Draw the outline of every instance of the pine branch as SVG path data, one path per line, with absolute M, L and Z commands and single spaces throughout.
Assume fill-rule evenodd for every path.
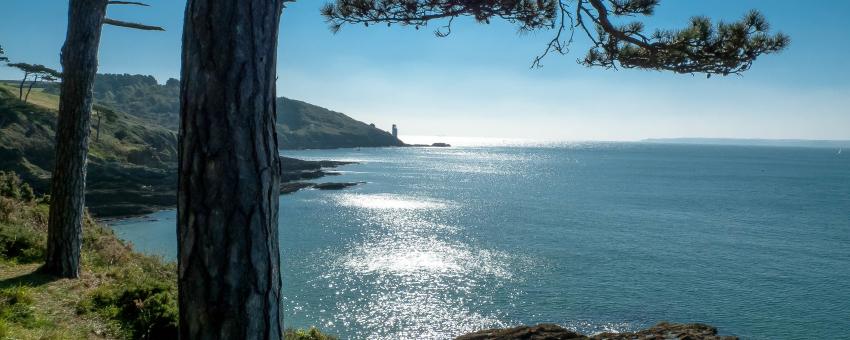
M 107 5 L 135 5 L 140 6 L 149 7 L 150 5 L 144 3 L 131 1 L 108 1 Z
M 129 22 L 114 20 L 115 19 L 104 18 L 104 24 L 122 27 L 142 30 L 157 31 L 166 31 L 162 27 L 145 25 L 143 24 Z

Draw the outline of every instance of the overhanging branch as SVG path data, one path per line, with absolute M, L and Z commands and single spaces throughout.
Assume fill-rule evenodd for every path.
M 122 27 L 142 30 L 157 31 L 166 31 L 162 27 L 145 25 L 143 24 L 128 22 L 105 18 L 103 23 L 105 24 Z
M 133 5 L 149 7 L 150 5 L 141 2 L 127 1 L 108 1 L 107 5 Z

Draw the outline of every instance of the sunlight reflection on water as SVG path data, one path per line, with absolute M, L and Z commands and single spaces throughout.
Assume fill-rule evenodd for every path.
M 512 278 L 508 265 L 510 257 L 506 254 L 469 245 L 451 237 L 458 229 L 445 221 L 460 205 L 454 202 L 431 199 L 426 197 L 383 194 L 345 194 L 335 195 L 334 201 L 342 207 L 348 208 L 364 225 L 366 234 L 362 241 L 340 250 L 329 250 L 326 254 L 332 270 L 327 271 L 321 281 L 336 288 L 335 297 L 337 313 L 333 318 L 345 327 L 355 324 L 363 331 L 357 337 L 370 339 L 449 338 L 463 332 L 489 327 L 504 326 L 497 312 L 485 314 L 479 312 L 481 305 L 492 304 L 492 294 L 482 294 L 481 290 Z
M 280 230 L 285 326 L 299 328 L 316 326 L 343 339 L 448 339 L 471 330 L 550 321 L 586 333 L 635 330 L 663 320 L 674 322 L 706 322 L 745 339 L 803 338 L 834 338 L 836 329 L 846 329 L 850 276 L 845 268 L 848 261 L 849 158 L 836 158 L 834 150 L 805 148 L 655 145 L 643 143 L 552 145 L 531 148 L 459 147 L 452 139 L 453 148 L 404 148 L 308 150 L 287 154 L 298 158 L 360 161 L 337 169 L 347 173 L 337 180 L 369 183 L 340 191 L 309 190 L 281 197 Z M 175 211 L 116 222 L 115 231 L 142 251 L 176 259 Z
M 441 209 L 447 207 L 446 203 L 441 201 L 418 198 L 407 197 L 399 195 L 383 194 L 373 194 L 369 195 L 357 194 L 343 194 L 336 197 L 341 206 L 345 206 L 370 209 L 400 209 L 405 210 L 428 209 Z

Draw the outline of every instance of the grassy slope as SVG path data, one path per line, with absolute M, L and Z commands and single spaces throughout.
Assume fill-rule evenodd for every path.
M 162 283 L 169 296 L 176 297 L 176 273 L 174 264 L 166 263 L 157 258 L 134 253 L 129 246 L 118 240 L 110 230 L 99 225 L 89 218 L 86 218 L 81 277 L 75 280 L 51 278 L 38 272 L 46 234 L 47 205 L 0 197 L 0 308 L 0 339 L 79 339 L 124 338 L 133 336 L 130 323 L 116 316 L 113 311 L 121 306 L 117 304 L 106 308 L 94 302 L 97 297 L 120 294 L 136 287 L 147 287 Z M 142 303 L 135 307 L 142 311 L 146 308 Z M 140 301 L 145 302 L 148 297 L 143 297 Z M 148 310 L 154 305 L 148 303 Z
M 130 213 L 143 213 L 174 204 L 174 185 L 177 153 L 175 133 L 137 117 L 119 112 L 114 120 L 103 119 L 100 139 L 95 141 L 97 116 L 93 118 L 92 139 L 90 146 L 87 201 L 95 213 L 103 215 L 118 215 Z M 30 102 L 25 103 L 17 99 L 17 88 L 0 83 L 0 170 L 14 170 L 20 174 L 40 192 L 48 192 L 48 180 L 53 167 L 54 139 L 57 101 L 57 96 L 34 89 L 29 98 Z
M 103 118 L 99 141 L 94 139 L 97 129 L 98 117 L 95 111 L 92 121 L 92 139 L 90 155 L 94 160 L 125 161 L 135 151 L 142 151 L 149 148 L 154 148 L 163 162 L 176 162 L 176 134 L 172 131 L 130 114 L 118 112 L 114 122 Z M 15 110 L 18 114 L 32 112 L 47 117 L 51 124 L 45 124 L 44 118 L 39 121 L 52 133 L 59 101 L 59 96 L 44 92 L 39 88 L 35 88 L 29 96 L 26 104 L 17 99 L 17 88 L 8 84 L 0 83 L 0 100 L 7 110 Z M 39 136 L 38 143 L 52 143 L 51 136 Z M 20 115 L 21 123 L 26 123 L 28 115 Z M 115 135 L 125 133 L 127 135 L 120 138 Z M 0 129 L 6 128 L 0 125 Z
M 58 110 L 58 99 L 54 96 L 44 92 L 44 88 L 33 88 L 27 99 L 32 104 L 52 110 Z M 18 84 L 14 83 L 8 83 L 0 82 L 0 87 L 6 90 L 16 96 L 19 92 Z M 25 94 L 27 89 L 25 88 Z

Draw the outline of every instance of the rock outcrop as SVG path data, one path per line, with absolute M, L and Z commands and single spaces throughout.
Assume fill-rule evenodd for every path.
M 330 161 L 326 160 L 318 161 L 312 161 L 302 160 L 281 156 L 281 193 L 286 194 L 293 193 L 306 188 L 314 188 L 320 190 L 340 190 L 363 183 L 361 182 L 332 182 L 320 183 L 304 182 L 304 180 L 311 180 L 330 175 L 339 175 L 339 173 L 326 171 L 324 170 L 328 168 L 334 168 L 342 165 L 353 164 L 353 162 Z
M 564 340 L 575 339 L 598 340 L 738 340 L 736 336 L 719 336 L 716 328 L 705 324 L 675 324 L 663 322 L 649 328 L 631 333 L 603 333 L 589 336 L 578 333 L 554 324 L 541 324 L 534 326 L 521 326 L 510 328 L 484 330 L 460 336 L 455 340 Z

